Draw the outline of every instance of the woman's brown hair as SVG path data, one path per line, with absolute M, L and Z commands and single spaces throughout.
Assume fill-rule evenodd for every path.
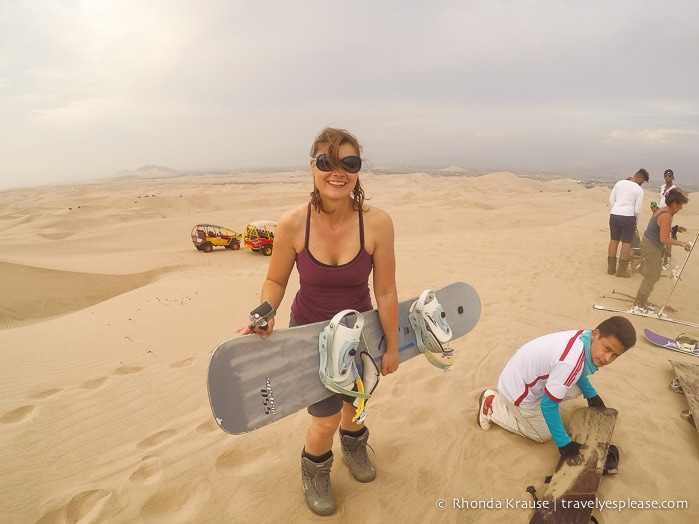
M 338 155 L 340 146 L 347 144 L 353 147 L 359 157 L 361 155 L 362 149 L 357 138 L 346 130 L 327 127 L 319 132 L 314 141 L 310 151 L 311 157 L 315 159 L 320 152 L 326 155 L 331 168 L 340 171 L 342 170 L 342 165 Z M 358 178 L 352 192 L 353 204 L 353 210 L 363 209 L 365 194 Z M 311 203 L 317 212 L 325 211 L 322 207 L 322 203 L 318 189 L 314 184 L 313 190 L 310 194 L 311 198 Z

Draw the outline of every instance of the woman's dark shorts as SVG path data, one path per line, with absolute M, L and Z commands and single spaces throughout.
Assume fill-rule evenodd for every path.
M 355 399 L 349 396 L 336 393 L 328 397 L 307 407 L 307 412 L 311 415 L 317 417 L 328 417 L 336 414 L 341 411 L 344 402 L 353 403 Z M 289 322 L 289 327 L 293 327 L 299 325 L 292 316 Z

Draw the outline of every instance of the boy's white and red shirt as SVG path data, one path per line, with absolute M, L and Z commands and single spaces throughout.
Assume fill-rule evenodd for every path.
M 583 371 L 585 356 L 584 344 L 580 337 L 584 330 L 571 330 L 542 336 L 523 345 L 508 362 L 500 376 L 497 390 L 515 405 L 525 407 L 536 405 L 545 393 L 555 402 L 562 401 L 570 387 L 577 382 Z

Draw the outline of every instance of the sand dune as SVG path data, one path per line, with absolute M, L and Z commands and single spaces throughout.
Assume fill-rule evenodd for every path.
M 170 269 L 164 268 L 128 275 L 112 275 L 83 273 L 48 269 L 17 264 L 0 262 L 0 273 L 4 277 L 0 283 L 0 329 L 12 328 L 44 320 L 53 317 L 70 313 L 101 302 L 118 295 L 146 285 Z
M 300 484 L 299 456 L 307 423 L 305 411 L 249 435 L 229 436 L 218 428 L 207 405 L 206 372 L 211 351 L 246 321 L 248 311 L 256 304 L 269 259 L 246 250 L 200 253 L 191 245 L 190 230 L 198 222 L 216 223 L 240 231 L 252 220 L 277 219 L 285 209 L 308 199 L 310 176 L 301 172 L 238 176 L 188 176 L 0 191 L 0 353 L 0 446 L 2 450 L 0 522 L 241 522 L 317 521 L 304 504 Z M 563 329 L 591 328 L 609 315 L 591 308 L 595 302 L 619 305 L 611 290 L 634 294 L 641 278 L 621 279 L 605 275 L 609 188 L 586 188 L 574 181 L 524 179 L 507 172 L 476 177 L 361 174 L 370 203 L 388 210 L 395 222 L 398 289 L 402 299 L 458 279 L 471 283 L 480 293 L 484 309 L 479 324 L 469 335 L 455 342 L 456 366 L 446 375 L 417 358 L 403 364 L 397 374 L 384 378 L 372 401 L 368 420 L 379 478 L 369 485 L 355 483 L 339 459 L 332 472 L 338 510 L 331 522 L 528 522 L 532 512 L 525 509 L 456 509 L 452 501 L 529 501 L 528 484 L 543 492 L 545 476 L 551 474 L 559 454 L 552 443 L 538 445 L 495 428 L 485 433 L 475 425 L 476 402 L 481 390 L 494 384 L 513 351 L 533 337 Z M 689 509 L 603 511 L 604 523 L 694 522 L 699 499 L 693 482 L 699 462 L 699 436 L 679 415 L 686 399 L 667 388 L 673 376 L 668 358 L 695 363 L 697 359 L 653 347 L 640 337 L 636 348 L 591 378 L 606 403 L 620 411 L 614 439 L 623 454 L 618 476 L 603 478 L 599 494 L 601 500 L 689 501 Z M 678 318 L 698 323 L 699 256 L 694 255 L 670 300 Z M 682 238 L 691 241 L 699 229 L 699 193 L 675 219 L 690 230 Z M 672 336 L 684 330 L 698 337 L 699 331 L 641 317 L 630 317 L 640 335 L 645 326 Z M 661 278 L 651 299 L 661 302 L 673 286 L 670 278 Z M 278 317 L 285 320 L 298 283 L 293 277 Z M 564 419 L 581 402 L 563 404 Z M 436 509 L 438 499 L 448 500 L 447 511 Z M 680 263 L 684 256 L 678 249 L 673 260 Z

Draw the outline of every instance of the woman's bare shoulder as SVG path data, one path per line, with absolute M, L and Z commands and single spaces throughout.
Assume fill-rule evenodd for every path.
M 285 211 L 282 215 L 279 220 L 279 227 L 287 227 L 295 225 L 300 222 L 304 223 L 306 217 L 308 208 L 308 204 L 303 204 Z
M 365 218 L 368 222 L 376 226 L 392 227 L 392 220 L 390 216 L 386 211 L 375 206 L 370 206 L 366 205 L 363 213 Z

